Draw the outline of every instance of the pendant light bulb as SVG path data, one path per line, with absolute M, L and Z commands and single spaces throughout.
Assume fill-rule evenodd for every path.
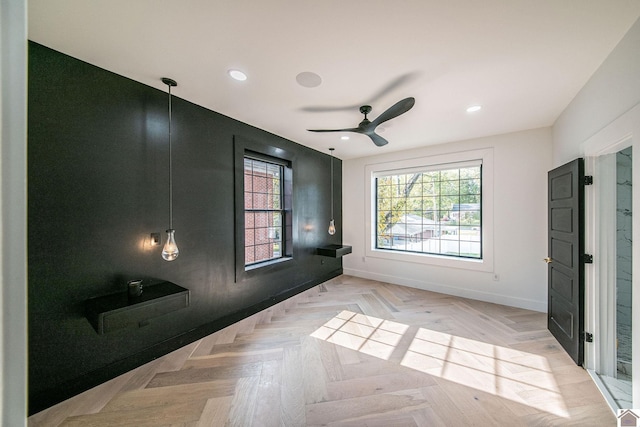
M 329 229 L 328 227 L 328 232 L 330 235 L 334 235 L 336 232 L 335 223 L 333 219 L 331 221 L 330 219 Z
M 169 221 L 170 227 L 166 230 L 167 234 L 167 239 L 162 251 L 162 258 L 167 261 L 173 261 L 178 257 L 179 251 L 175 239 L 175 231 L 173 228 L 173 186 L 172 153 L 172 142 L 171 127 L 172 115 L 171 92 L 171 87 L 177 86 L 176 81 L 166 77 L 161 79 L 163 83 L 167 85 L 169 98 L 168 105 L 168 123 L 169 155 Z
M 173 229 L 166 230 L 167 234 L 167 239 L 162 251 L 162 256 L 164 260 L 168 261 L 172 261 L 176 259 L 179 255 L 179 251 L 177 245 L 175 241 L 175 230 Z

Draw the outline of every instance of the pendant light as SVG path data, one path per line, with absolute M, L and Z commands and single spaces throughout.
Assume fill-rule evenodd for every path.
M 333 187 L 333 152 L 336 148 L 329 148 L 329 149 L 331 153 L 331 173 L 330 177 L 331 183 L 331 218 L 328 230 L 329 235 L 334 235 L 336 232 L 336 230 L 334 218 L 334 209 L 333 192 L 334 194 Z
M 177 86 L 176 81 L 165 77 L 161 79 L 163 83 L 167 85 L 169 97 L 168 107 L 169 115 L 168 113 L 169 122 L 168 126 L 169 144 L 169 210 L 170 216 L 169 227 L 166 231 L 167 235 L 167 239 L 162 251 L 162 256 L 165 261 L 174 261 L 179 255 L 179 251 L 175 239 L 175 231 L 173 228 L 173 201 L 172 162 L 172 152 L 171 129 L 171 115 L 172 111 L 171 100 L 171 87 Z

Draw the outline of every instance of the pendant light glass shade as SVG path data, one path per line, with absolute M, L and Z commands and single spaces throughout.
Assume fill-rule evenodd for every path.
M 333 154 L 334 148 L 329 148 L 329 149 L 331 153 L 331 167 L 330 171 L 331 191 L 331 218 L 328 230 L 328 234 L 333 235 L 336 233 L 336 230 L 334 218 L 334 210 L 333 205 L 334 207 L 333 198 Z
M 173 187 L 172 168 L 172 150 L 171 127 L 172 115 L 171 92 L 171 87 L 177 86 L 176 81 L 166 77 L 161 79 L 163 83 L 168 86 L 169 102 L 168 101 L 169 113 L 168 115 L 169 121 L 168 127 L 169 133 L 169 198 L 170 224 L 169 229 L 166 230 L 167 234 L 167 239 L 162 251 L 162 256 L 165 261 L 174 261 L 179 255 L 179 251 L 175 239 L 175 231 L 173 228 L 173 200 L 172 191 Z
M 175 230 L 173 229 L 166 230 L 167 234 L 167 239 L 162 251 L 162 256 L 164 260 L 168 261 L 172 261 L 176 259 L 179 255 L 179 251 L 175 241 Z
M 331 218 L 328 230 L 328 232 L 330 235 L 334 235 L 336 231 L 335 224 L 334 220 L 332 219 Z

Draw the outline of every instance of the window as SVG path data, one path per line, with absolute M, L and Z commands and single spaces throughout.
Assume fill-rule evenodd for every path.
M 493 148 L 483 148 L 472 150 L 395 160 L 365 166 L 367 184 L 371 190 L 366 193 L 365 240 L 365 256 L 395 261 L 413 262 L 437 266 L 488 272 L 493 272 L 493 163 Z
M 251 283 L 254 279 L 289 268 L 286 262 L 293 259 L 293 244 L 295 220 L 293 214 L 293 167 L 296 155 L 282 147 L 234 134 L 234 179 L 235 283 Z
M 376 248 L 382 249 L 478 259 L 482 259 L 482 240 L 481 161 L 457 165 L 438 165 L 410 171 L 392 171 L 375 174 L 376 200 Z
M 254 158 L 244 157 L 244 197 L 245 219 L 245 266 L 281 258 L 283 254 L 283 220 L 284 216 L 283 207 L 283 166 Z

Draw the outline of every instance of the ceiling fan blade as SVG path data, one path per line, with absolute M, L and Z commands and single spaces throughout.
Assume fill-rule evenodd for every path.
M 312 106 L 304 107 L 300 108 L 300 111 L 309 112 L 326 112 L 347 111 L 351 111 L 356 110 L 360 105 L 355 105 L 341 106 Z
M 376 146 L 380 147 L 385 145 L 388 144 L 388 141 L 379 135 L 375 133 L 371 132 L 373 133 L 367 134 L 372 140 Z
M 398 116 L 407 112 L 414 106 L 415 102 L 415 98 L 409 97 L 398 102 L 389 108 L 381 114 L 374 120 L 373 119 L 372 123 L 375 127 L 382 123 Z
M 406 73 L 397 77 L 382 88 L 369 99 L 365 104 L 374 104 L 378 100 L 384 96 L 391 93 L 403 85 L 405 85 L 413 80 L 417 75 L 416 71 L 410 73 Z
M 355 132 L 362 133 L 362 130 L 359 128 L 348 128 L 344 129 L 307 129 L 308 131 L 315 132 Z
M 348 111 L 357 110 L 362 104 L 373 104 L 384 96 L 391 93 L 400 87 L 409 83 L 418 76 L 418 72 L 410 72 L 399 76 L 394 79 L 381 88 L 369 98 L 357 104 L 337 106 L 309 106 L 300 108 L 301 111 L 310 112 L 325 112 Z

